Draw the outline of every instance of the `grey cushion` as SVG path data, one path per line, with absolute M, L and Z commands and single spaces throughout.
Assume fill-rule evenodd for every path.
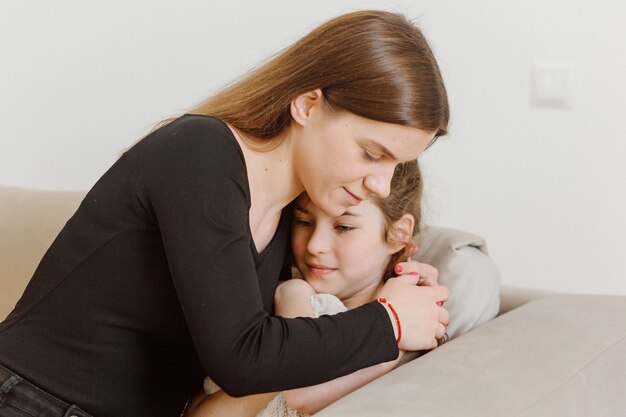
M 495 262 L 489 257 L 486 245 L 482 238 L 473 234 L 449 228 L 433 226 L 426 226 L 418 237 L 417 242 L 419 250 L 414 257 L 418 261 L 429 264 L 437 268 L 439 272 L 439 283 L 448 287 L 451 295 L 445 305 L 450 314 L 450 324 L 447 329 L 448 335 L 453 338 L 467 331 L 488 321 L 498 314 L 500 302 L 500 272 Z

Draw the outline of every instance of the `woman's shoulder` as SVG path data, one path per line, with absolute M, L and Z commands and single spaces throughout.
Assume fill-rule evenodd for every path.
M 223 157 L 230 154 L 235 157 L 243 159 L 243 154 L 237 141 L 232 132 L 225 122 L 212 116 L 193 114 L 185 114 L 159 127 L 144 138 L 137 144 L 150 148 L 164 149 L 169 152 L 174 150 L 189 151 L 198 151 L 198 149 L 207 149 L 213 151 L 220 151 L 219 156 Z
M 210 116 L 186 114 L 163 125 L 152 132 L 130 149 L 127 153 L 134 154 L 142 160 L 143 178 L 183 178 L 187 177 L 196 178 L 209 177 L 219 182 L 218 178 L 234 177 L 243 186 L 247 186 L 245 160 L 239 144 L 228 126 L 221 120 Z
M 159 164 L 174 159 L 192 160 L 199 158 L 220 160 L 230 164 L 245 166 L 244 156 L 239 144 L 227 124 L 215 117 L 203 115 L 185 114 L 178 117 L 168 119 L 158 124 L 156 128 L 135 143 L 122 153 L 122 158 L 138 158 L 149 163 L 151 159 Z
M 158 128 L 133 146 L 123 157 L 137 161 L 138 173 L 135 178 L 134 188 L 142 206 L 151 207 L 159 200 L 163 207 L 173 207 L 194 206 L 205 211 L 210 210 L 219 219 L 247 214 L 250 204 L 250 197 L 246 166 L 242 151 L 232 133 L 225 123 L 213 117 L 198 115 L 183 115 Z
M 186 113 L 174 119 L 171 123 L 174 125 L 196 125 L 205 126 L 212 129 L 216 132 L 225 134 L 228 136 L 233 136 L 232 133 L 224 121 L 216 117 L 210 115 Z

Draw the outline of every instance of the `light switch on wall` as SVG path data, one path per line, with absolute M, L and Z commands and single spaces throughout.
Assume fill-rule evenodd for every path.
M 534 62 L 532 66 L 531 75 L 531 105 L 539 107 L 571 108 L 571 84 L 572 70 L 571 65 L 560 63 Z

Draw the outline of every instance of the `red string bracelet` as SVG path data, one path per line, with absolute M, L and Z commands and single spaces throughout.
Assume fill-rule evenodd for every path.
M 396 321 L 398 329 L 398 335 L 396 341 L 398 345 L 400 341 L 402 336 L 402 331 L 399 316 L 396 311 L 392 304 L 388 303 L 386 299 L 382 297 L 375 300 L 381 303 L 386 304 L 388 305 Z

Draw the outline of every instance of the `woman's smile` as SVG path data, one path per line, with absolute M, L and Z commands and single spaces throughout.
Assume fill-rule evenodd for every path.
M 347 194 L 348 200 L 351 206 L 355 206 L 359 204 L 363 201 L 363 199 L 350 192 L 347 188 L 343 187 Z

